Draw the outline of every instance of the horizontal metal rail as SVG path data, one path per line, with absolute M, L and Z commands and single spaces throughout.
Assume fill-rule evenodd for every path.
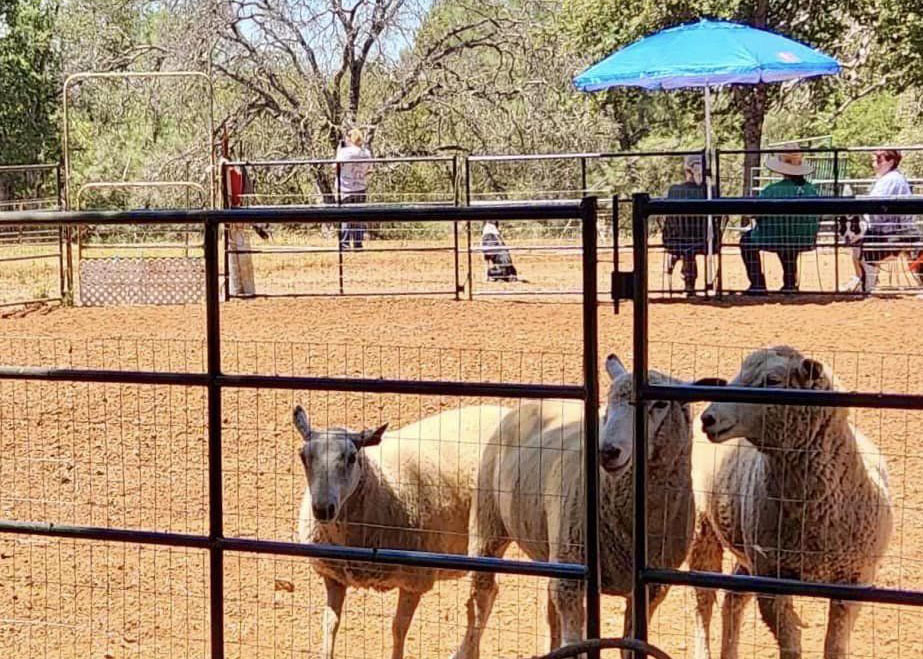
M 367 163 L 374 164 L 430 162 L 438 162 L 451 163 L 455 160 L 454 156 L 393 156 L 389 157 L 378 157 L 358 159 L 338 160 L 334 158 L 324 159 L 298 159 L 229 161 L 222 163 L 227 167 L 237 166 L 241 167 L 256 166 L 260 167 L 310 165 L 333 165 L 346 163 Z
M 344 560 L 389 565 L 399 565 L 418 568 L 456 570 L 497 573 L 522 574 L 533 576 L 570 579 L 584 579 L 586 574 L 586 566 L 577 564 L 524 561 L 450 554 L 384 549 L 347 547 L 346 546 L 221 537 L 214 539 L 201 535 L 129 529 L 6 520 L 0 520 L 0 533 L 65 538 L 88 541 L 99 541 L 206 549 L 334 560 Z
M 281 298 L 337 297 L 413 297 L 439 295 L 450 295 L 454 296 L 458 293 L 454 290 L 444 289 L 439 290 L 395 291 L 380 291 L 356 292 L 346 291 L 342 293 L 338 292 L 301 292 L 279 293 L 256 293 L 252 295 L 234 295 L 233 298 L 262 298 L 266 299 Z
M 923 606 L 923 591 L 913 591 L 869 586 L 812 582 L 771 577 L 662 569 L 648 569 L 641 572 L 642 581 L 648 584 L 663 584 L 727 590 L 737 592 L 747 592 L 770 595 L 791 595 L 818 598 L 899 605 Z
M 544 399 L 549 398 L 581 400 L 586 396 L 584 386 L 572 385 L 518 384 L 506 383 L 414 380 L 281 376 L 245 375 L 220 375 L 215 378 L 217 384 L 224 388 L 305 389 L 325 391 L 380 393 L 397 394 L 414 394 L 440 396 L 471 396 L 495 398 L 509 398 Z
M 915 394 L 878 393 L 745 387 L 732 386 L 722 387 L 691 385 L 648 385 L 642 388 L 644 397 L 654 400 L 698 401 L 793 405 L 806 406 L 877 408 L 885 409 L 923 409 L 923 395 Z
M 224 551 L 248 552 L 338 560 L 346 560 L 391 565 L 400 565 L 422 568 L 515 574 L 566 579 L 584 579 L 587 571 L 585 565 L 526 561 L 402 550 L 355 548 L 337 545 L 303 544 L 245 539 L 225 538 L 218 541 Z
M 28 261 L 34 260 L 57 259 L 60 255 L 56 253 L 51 254 L 41 254 L 24 256 L 6 257 L 0 258 L 0 262 L 5 262 Z M 13 245 L 4 245 L 0 244 L 0 248 L 12 246 Z
M 302 248 L 270 247 L 265 249 L 228 249 L 227 254 L 265 254 L 269 255 L 304 254 L 339 254 L 341 250 L 334 248 L 326 248 L 322 247 L 314 248 Z M 360 250 L 343 250 L 343 254 L 350 253 L 360 254 L 377 253 L 423 253 L 432 252 L 455 253 L 454 247 L 440 247 L 408 246 L 406 247 L 380 247 L 376 248 L 364 247 Z
M 37 171 L 50 171 L 58 169 L 61 165 L 57 164 L 52 164 L 34 164 L 12 165 L 0 165 L 0 173 L 11 173 Z
M 872 214 L 913 215 L 923 213 L 923 197 L 908 197 L 894 198 L 793 198 L 789 199 L 777 198 L 751 198 L 745 197 L 735 198 L 725 197 L 711 200 L 697 199 L 652 199 L 646 203 L 647 216 L 684 215 L 751 215 L 755 216 L 778 215 L 821 215 Z
M 606 159 L 652 157 L 683 157 L 689 155 L 703 155 L 702 150 L 664 151 L 655 151 L 607 152 L 588 152 L 566 153 L 534 154 L 492 154 L 474 155 L 466 157 L 468 162 L 504 162 L 527 161 L 563 159 Z
M 408 380 L 327 377 L 232 374 L 218 375 L 211 379 L 206 373 L 155 372 L 33 367 L 18 367 L 2 366 L 0 370 L 0 380 L 69 381 L 73 382 L 151 385 L 206 386 L 213 381 L 218 387 L 353 392 L 447 396 L 474 396 L 494 398 L 539 398 L 584 399 L 585 391 L 583 386 L 452 381 Z
M 230 210 L 191 210 L 79 211 L 70 212 L 36 211 L 5 213 L 0 216 L 0 229 L 5 225 L 37 225 L 60 226 L 91 224 L 106 224 L 114 226 L 188 224 L 200 223 L 213 224 L 261 223 L 283 224 L 310 223 L 331 223 L 344 221 L 397 222 L 443 222 L 496 220 L 579 219 L 581 205 L 571 201 L 557 202 L 551 201 L 538 204 L 495 204 L 472 207 L 437 207 L 406 205 L 371 208 L 363 207 L 314 207 L 261 209 L 237 208 Z

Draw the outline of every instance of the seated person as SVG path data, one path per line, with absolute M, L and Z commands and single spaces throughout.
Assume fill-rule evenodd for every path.
M 921 236 L 916 224 L 914 216 L 906 215 L 867 215 L 868 226 L 858 249 L 859 268 L 857 274 L 864 292 L 871 292 L 877 284 L 880 262 L 888 258 L 896 257 L 905 252 L 912 261 L 911 270 L 919 280 L 918 270 L 923 270 L 919 261 L 919 249 L 916 245 L 920 244 Z M 877 180 L 869 193 L 869 197 L 893 197 L 908 196 L 912 194 L 909 184 L 903 173 L 898 168 L 903 156 L 899 151 L 891 149 L 874 151 L 873 164 Z M 859 286 L 850 286 L 854 289 Z
M 664 218 L 662 231 L 664 248 L 670 257 L 667 273 L 671 274 L 677 262 L 682 260 L 682 272 L 686 296 L 694 296 L 697 276 L 696 254 L 708 254 L 707 243 L 707 218 L 699 216 L 670 216 Z M 666 197 L 677 199 L 706 199 L 706 190 L 702 174 L 702 155 L 688 155 L 684 159 L 685 182 L 670 186 Z M 720 238 L 720 228 L 718 218 L 713 218 L 713 227 L 712 253 L 716 253 Z
M 767 290 L 759 252 L 766 251 L 777 253 L 783 270 L 783 285 L 780 291 L 792 294 L 798 290 L 797 266 L 799 253 L 815 249 L 820 219 L 816 216 L 764 216 L 755 219 L 755 227 L 742 235 L 740 241 L 740 248 L 750 285 L 744 295 L 765 295 Z M 762 198 L 790 198 L 819 196 L 816 190 L 805 178 L 813 169 L 804 163 L 802 153 L 781 153 L 766 160 L 765 168 L 782 175 L 783 179 L 767 185 L 758 195 Z

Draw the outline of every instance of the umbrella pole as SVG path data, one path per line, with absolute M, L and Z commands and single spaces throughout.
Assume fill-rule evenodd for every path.
M 706 198 L 710 200 L 713 198 L 712 153 L 711 135 L 712 131 L 711 122 L 711 97 L 710 88 L 707 84 L 704 89 L 705 95 L 705 170 Z M 707 243 L 706 248 L 705 273 L 706 293 L 714 282 L 714 252 L 713 248 L 714 236 L 713 218 L 709 214 L 707 218 L 706 235 Z

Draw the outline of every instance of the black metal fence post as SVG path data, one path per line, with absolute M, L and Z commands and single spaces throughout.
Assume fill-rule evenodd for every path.
M 648 316 L 647 204 L 651 198 L 646 194 L 634 194 L 633 199 L 633 248 L 635 279 L 633 306 L 634 313 L 633 348 L 633 397 L 635 422 L 633 464 L 634 487 L 633 508 L 634 525 L 632 637 L 644 641 L 648 639 L 648 592 L 643 572 L 647 569 L 647 513 L 646 508 L 647 470 L 647 402 L 644 395 L 644 389 L 647 384 L 648 356 Z
M 586 197 L 581 201 L 583 289 L 583 336 L 585 403 L 584 413 L 586 510 L 585 534 L 587 625 L 587 638 L 601 638 L 600 612 L 601 600 L 600 586 L 599 509 L 598 418 L 599 402 L 598 371 L 598 309 L 597 256 L 597 197 Z M 589 653 L 590 659 L 598 659 L 599 653 L 598 649 Z
M 620 215 L 619 202 L 619 195 L 615 194 L 612 198 L 612 219 L 613 253 L 613 275 L 611 279 L 611 295 L 613 300 L 614 314 L 619 314 L 620 301 L 618 288 L 619 284 L 620 269 L 619 246 L 620 248 L 619 229 L 619 219 Z
M 218 238 L 219 222 L 208 219 L 205 225 L 206 315 L 207 368 L 208 444 L 209 553 L 211 655 L 212 659 L 224 659 L 224 595 L 223 550 L 220 543 L 223 539 L 222 434 L 222 391 L 219 381 L 221 375 L 219 283 L 218 260 Z

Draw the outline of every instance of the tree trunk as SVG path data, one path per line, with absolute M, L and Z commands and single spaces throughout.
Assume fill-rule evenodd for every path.
M 744 171 L 742 196 L 753 196 L 754 174 L 758 174 L 761 154 L 757 153 L 761 146 L 763 128 L 767 105 L 767 90 L 765 84 L 761 83 L 753 87 L 739 88 L 742 96 L 743 140 L 745 150 L 754 152 L 746 153 L 744 159 Z

